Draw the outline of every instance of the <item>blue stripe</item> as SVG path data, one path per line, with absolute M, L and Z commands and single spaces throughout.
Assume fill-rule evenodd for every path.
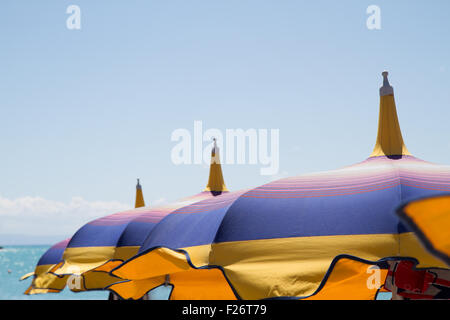
M 122 234 L 117 244 L 117 247 L 130 246 L 141 246 L 149 234 L 157 223 L 143 222 L 137 222 L 132 221 L 128 225 Z
M 55 248 L 51 247 L 53 248 L 48 249 L 41 257 L 37 264 L 38 266 L 40 265 L 57 264 L 61 262 L 62 258 L 65 248 Z
M 251 240 L 279 238 L 363 234 L 397 233 L 399 220 L 393 215 L 393 211 L 400 202 L 400 193 L 397 187 L 387 189 L 350 195 L 304 198 L 271 199 L 257 198 L 241 198 L 234 203 L 224 219 L 216 238 L 216 242 Z
M 393 212 L 403 200 L 409 198 L 416 198 L 421 195 L 441 192 L 405 186 L 397 186 L 391 188 L 358 194 L 322 197 L 273 199 L 243 197 L 238 199 L 230 206 L 201 213 L 181 214 L 171 214 L 164 218 L 154 229 L 139 251 L 142 252 L 156 246 L 162 246 L 172 248 L 179 248 L 218 242 L 240 241 L 279 238 L 370 234 L 396 234 L 410 231 L 399 220 Z
M 115 225 L 110 225 L 106 226 L 86 224 L 76 232 L 69 243 L 67 247 L 85 247 L 108 246 L 116 246 L 121 235 L 125 228 L 126 228 L 127 224 Z
M 218 209 L 204 212 L 179 214 L 170 214 L 160 221 L 155 227 L 139 251 L 141 252 L 156 246 L 162 246 L 174 249 L 192 246 L 196 246 L 200 245 L 209 244 L 213 242 L 221 222 L 229 206 Z

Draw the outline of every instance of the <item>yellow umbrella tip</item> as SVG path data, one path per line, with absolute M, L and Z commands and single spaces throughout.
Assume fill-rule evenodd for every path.
M 217 145 L 217 142 L 215 138 L 213 138 L 213 145 L 211 153 L 211 160 L 209 176 L 208 183 L 204 191 L 214 192 L 212 193 L 219 192 L 217 193 L 228 191 L 224 181 L 220 160 L 220 156 L 219 149 Z
M 136 189 L 136 193 L 135 208 L 144 207 L 145 205 L 144 197 L 143 196 L 142 187 L 140 184 L 140 180 L 138 177 L 137 182 Z
M 404 144 L 400 127 L 397 114 L 393 88 L 390 84 L 388 78 L 388 71 L 382 71 L 383 80 L 383 84 L 379 91 L 380 95 L 380 106 L 377 138 L 375 146 L 370 157 L 383 156 L 394 156 L 411 155 Z

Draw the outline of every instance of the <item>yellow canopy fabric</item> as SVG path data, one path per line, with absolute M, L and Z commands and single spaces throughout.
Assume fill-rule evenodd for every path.
M 191 297 L 191 289 L 200 290 L 202 299 L 217 299 L 220 292 L 228 292 L 223 299 L 248 299 L 253 300 L 274 297 L 302 297 L 310 299 L 335 299 L 340 289 L 349 287 L 352 291 L 340 293 L 340 299 L 366 299 L 375 297 L 378 288 L 367 288 L 366 283 L 371 274 L 367 274 L 368 263 L 360 260 L 377 261 L 386 257 L 412 255 L 420 260 L 422 267 L 443 265 L 421 248 L 412 232 L 396 236 L 390 234 L 382 235 L 338 236 L 287 239 L 274 239 L 213 244 L 209 250 L 209 246 L 185 248 L 181 250 L 172 250 L 165 248 L 158 248 L 129 261 L 111 272 L 117 276 L 128 280 L 108 287 L 125 299 L 138 299 L 150 290 L 164 283 L 164 276 L 170 273 L 170 281 L 176 293 L 171 299 L 179 297 Z M 207 273 L 203 270 L 213 270 L 217 268 L 216 278 L 205 278 L 201 281 L 194 281 Z M 341 259 L 336 265 L 334 260 L 343 253 L 352 258 Z M 381 278 L 386 276 L 388 270 L 382 270 Z M 404 247 L 400 252 L 398 243 L 403 243 Z M 331 273 L 330 277 L 326 278 L 327 271 Z M 325 278 L 325 285 L 320 287 Z M 372 248 L 370 253 L 366 248 Z
M 52 271 L 59 267 L 62 259 L 63 252 L 69 240 L 67 239 L 57 243 L 51 247 L 42 255 L 37 264 L 34 271 L 23 276 L 22 276 L 20 280 L 24 280 L 33 275 L 33 279 L 30 286 L 26 291 L 25 294 L 35 294 L 51 292 L 58 292 L 64 289 L 68 276 L 59 276 L 52 273 Z
M 51 273 L 51 271 L 56 265 L 40 265 L 35 268 L 33 275 L 34 277 L 30 286 L 25 292 L 25 294 L 34 295 L 32 294 L 51 293 L 56 293 L 61 291 L 65 288 L 68 276 L 57 276 Z M 27 278 L 22 277 L 21 280 L 25 280 Z
M 397 212 L 401 219 L 413 229 L 423 245 L 433 254 L 450 266 L 450 194 L 428 197 L 412 201 L 400 207 Z
M 323 288 L 319 287 L 318 293 L 304 299 L 307 300 L 375 300 L 387 276 L 388 270 L 377 268 L 377 264 L 368 264 L 364 262 L 347 257 L 343 257 L 338 259 L 335 266 L 330 271 L 330 275 L 323 280 Z

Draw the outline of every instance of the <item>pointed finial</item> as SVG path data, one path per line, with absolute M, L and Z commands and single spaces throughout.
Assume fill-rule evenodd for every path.
M 211 151 L 211 156 L 213 160 L 214 158 L 214 161 L 217 161 L 216 157 L 215 159 L 217 152 L 218 154 L 218 151 L 216 139 L 214 136 L 212 139 L 213 141 L 213 145 Z
M 382 72 L 383 80 L 383 85 L 380 89 L 380 96 L 394 95 L 393 89 L 393 87 L 389 84 L 388 75 L 389 74 L 388 71 L 384 71 Z
M 141 189 L 140 180 L 141 179 L 137 178 L 137 183 L 136 187 L 137 189 Z
M 213 149 L 212 149 L 214 153 L 216 152 L 217 148 L 217 142 L 215 137 L 213 137 L 213 141 L 214 145 L 213 143 Z

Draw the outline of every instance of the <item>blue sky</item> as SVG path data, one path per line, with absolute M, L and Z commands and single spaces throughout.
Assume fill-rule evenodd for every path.
M 449 120 L 450 116 L 450 26 L 448 1 L 265 1 L 261 0 L 193 1 L 35 1 L 3 0 L 0 5 L 0 214 L 7 223 L 0 225 L 0 235 L 29 232 L 68 234 L 93 217 L 134 205 L 135 179 L 140 176 L 147 203 L 156 204 L 201 192 L 207 182 L 208 168 L 203 165 L 173 165 L 170 156 L 175 143 L 170 140 L 171 133 L 178 128 L 193 130 L 194 120 L 202 120 L 204 128 L 280 129 L 280 177 L 336 168 L 364 160 L 371 152 L 376 138 L 381 71 L 388 69 L 395 92 L 399 119 L 407 147 L 415 156 L 437 163 L 450 164 Z M 264 184 L 275 177 L 260 176 L 259 165 L 224 165 L 223 170 L 230 191 Z M 81 7 L 81 30 L 66 29 L 66 8 L 72 3 Z M 381 8 L 381 30 L 368 30 L 366 8 L 373 3 Z M 29 217 L 33 226 L 20 227 L 20 219 Z M 58 229 L 69 219 L 74 219 L 70 226 Z

